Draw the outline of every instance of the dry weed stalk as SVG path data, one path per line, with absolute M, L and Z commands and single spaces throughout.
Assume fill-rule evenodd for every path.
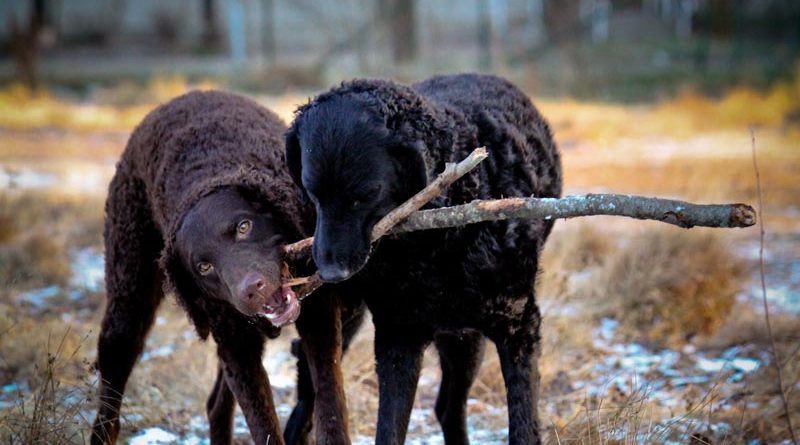
M 70 354 L 65 351 L 67 337 L 71 334 L 68 327 L 56 346 L 55 351 L 51 352 L 51 338 L 48 334 L 46 362 L 41 366 L 35 365 L 35 380 L 37 385 L 30 395 L 26 396 L 20 391 L 19 396 L 12 406 L 0 413 L 0 442 L 12 444 L 84 443 L 86 438 L 84 433 L 92 423 L 84 416 L 83 411 L 91 397 L 93 388 L 89 382 L 83 381 L 82 385 L 64 381 L 62 368 L 68 363 L 76 358 L 86 337 L 81 342 Z
M 774 337 L 772 331 L 771 323 L 766 291 L 765 269 L 763 253 L 764 249 L 764 241 L 765 233 L 763 217 L 763 203 L 760 176 L 758 165 L 756 152 L 755 133 L 753 128 L 750 129 L 752 157 L 756 181 L 756 186 L 758 201 L 758 213 L 760 242 L 759 247 L 759 266 L 765 321 L 775 368 L 777 375 L 779 389 L 790 437 L 794 445 L 798 444 L 793 426 L 782 373 L 782 363 L 779 357 Z

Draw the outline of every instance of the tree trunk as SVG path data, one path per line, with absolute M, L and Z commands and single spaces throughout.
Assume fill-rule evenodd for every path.
M 384 29 L 389 30 L 389 39 L 393 60 L 398 63 L 413 61 L 417 55 L 418 46 L 416 28 L 416 0 L 379 0 L 379 17 Z
M 217 25 L 217 9 L 215 5 L 215 0 L 203 0 L 202 7 L 202 14 L 203 30 L 202 41 L 205 49 L 216 50 L 220 47 L 220 34 Z
M 483 71 L 490 71 L 493 65 L 492 56 L 492 34 L 490 0 L 478 0 L 478 36 L 479 58 L 479 69 Z

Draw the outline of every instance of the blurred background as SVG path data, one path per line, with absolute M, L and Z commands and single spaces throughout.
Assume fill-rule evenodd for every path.
M 436 73 L 475 70 L 502 73 L 535 94 L 635 101 L 666 97 L 688 86 L 717 95 L 729 87 L 745 84 L 763 87 L 790 76 L 800 47 L 800 4 L 790 0 L 439 0 L 435 1 L 401 0 L 284 1 L 278 0 L 97 0 L 65 1 L 61 0 L 7 1 L 0 12 L 0 40 L 6 53 L 0 71 L 3 80 L 18 79 L 28 85 L 56 85 L 85 96 L 95 87 L 124 80 L 140 84 L 155 75 L 180 74 L 190 79 L 216 79 L 247 90 L 276 93 L 297 90 L 318 89 L 354 76 L 389 76 L 402 79 L 416 79 Z
M 0 5 L 0 444 L 86 443 L 96 404 L 95 344 L 105 302 L 102 232 L 105 194 L 117 160 L 134 126 L 155 106 L 192 89 L 229 89 L 248 95 L 290 122 L 294 108 L 331 86 L 354 77 L 386 77 L 408 83 L 441 73 L 479 71 L 505 76 L 527 93 L 551 124 L 563 157 L 566 194 L 601 192 L 632 193 L 707 202 L 758 202 L 751 150 L 757 149 L 764 205 L 766 293 L 762 296 L 758 229 L 677 229 L 658 223 L 599 217 L 559 221 L 543 253 L 537 293 L 544 318 L 540 412 L 545 443 L 617 444 L 790 444 L 790 420 L 800 430 L 800 135 L 800 2 L 793 0 L 170 0 L 1 0 Z M 126 391 L 121 444 L 208 444 L 204 403 L 216 372 L 214 342 L 200 343 L 174 299 L 166 299 Z M 372 444 L 377 406 L 371 324 L 367 322 L 344 361 L 353 443 Z M 490 346 L 468 404 L 470 437 L 475 445 L 507 441 L 505 394 L 496 354 Z M 410 427 L 409 444 L 442 444 L 441 434 L 432 410 L 440 377 L 436 353 L 428 350 Z M 264 357 L 282 420 L 287 417 L 294 400 L 295 359 L 288 350 L 294 329 L 288 327 Z M 236 414 L 236 443 L 251 443 L 244 420 Z M 763 298 L 770 310 L 773 336 L 767 335 Z

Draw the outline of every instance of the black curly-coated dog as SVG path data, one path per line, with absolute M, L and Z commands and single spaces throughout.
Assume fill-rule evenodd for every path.
M 527 97 L 506 80 L 492 76 L 469 74 L 437 77 L 409 86 L 378 80 L 356 80 L 324 93 L 299 109 L 286 137 L 286 157 L 292 177 L 316 206 L 317 214 L 313 257 L 324 280 L 341 283 L 342 292 L 364 299 L 373 315 L 380 397 L 377 444 L 403 444 L 425 347 L 434 341 L 440 354 L 443 376 L 435 410 L 448 444 L 466 443 L 466 397 L 482 358 L 484 335 L 496 343 L 506 384 L 511 444 L 539 444 L 537 412 L 538 378 L 537 365 L 540 317 L 533 292 L 539 255 L 553 222 L 541 220 L 481 223 L 460 228 L 427 231 L 386 237 L 370 256 L 370 233 L 375 223 L 390 210 L 424 187 L 447 163 L 462 160 L 476 147 L 486 146 L 490 157 L 428 206 L 437 207 L 461 204 L 472 200 L 520 196 L 557 197 L 561 192 L 560 158 L 548 126 Z
M 142 349 L 157 308 L 166 291 L 175 293 L 203 340 L 211 333 L 217 344 L 220 363 L 217 379 L 207 405 L 212 445 L 231 443 L 235 402 L 240 404 L 256 444 L 283 444 L 268 379 L 261 362 L 265 339 L 277 337 L 280 327 L 299 317 L 299 301 L 281 277 L 281 244 L 303 238 L 313 223 L 313 212 L 304 211 L 283 160 L 284 125 L 276 115 L 244 97 L 220 92 L 193 92 L 180 97 L 152 111 L 134 131 L 119 162 L 107 197 L 105 230 L 107 306 L 99 338 L 97 364 L 101 379 L 99 408 L 92 435 L 92 444 L 114 444 L 119 432 L 119 413 L 126 382 Z M 342 328 L 360 320 L 360 305 L 341 307 L 339 297 L 326 289 L 320 289 L 322 299 L 305 304 L 297 329 L 310 345 L 300 357 L 299 403 L 286 434 L 289 444 L 302 442 L 309 428 L 312 411 L 324 419 L 340 419 L 317 430 L 319 442 L 347 438 L 346 412 L 339 368 L 332 365 L 340 359 L 348 339 L 341 334 L 355 331 Z M 314 404 L 312 381 L 320 387 Z

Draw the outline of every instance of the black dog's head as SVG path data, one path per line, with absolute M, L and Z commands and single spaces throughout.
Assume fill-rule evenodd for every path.
M 228 302 L 244 315 L 264 317 L 277 327 L 294 321 L 300 313 L 299 302 L 291 288 L 283 285 L 281 274 L 281 246 L 284 241 L 277 223 L 255 198 L 248 197 L 245 191 L 234 188 L 223 188 L 202 198 L 187 212 L 176 234 L 175 251 L 183 267 L 206 297 L 220 299 Z
M 323 280 L 333 282 L 345 280 L 360 270 L 366 262 L 370 251 L 372 229 L 377 221 L 426 185 L 427 175 L 422 142 L 410 137 L 402 128 L 390 129 L 387 125 L 387 115 L 377 100 L 361 95 L 343 95 L 325 100 L 301 111 L 286 136 L 287 163 L 293 178 L 316 207 L 317 217 L 313 250 L 313 256 Z

